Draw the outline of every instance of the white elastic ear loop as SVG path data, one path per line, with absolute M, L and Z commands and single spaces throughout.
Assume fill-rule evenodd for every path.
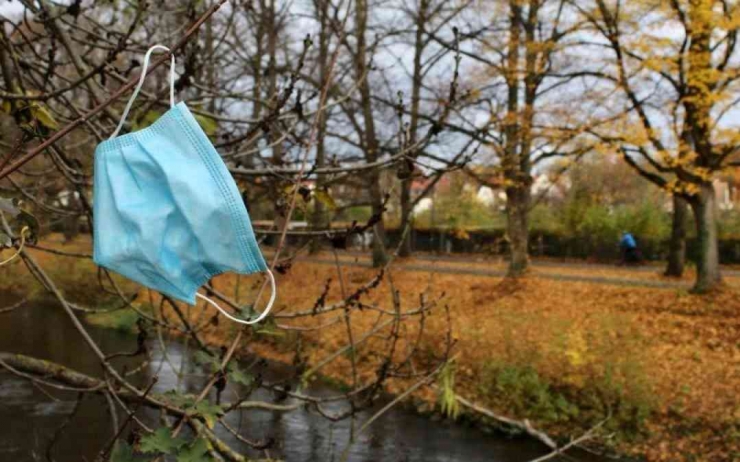
M 170 49 L 162 45 L 154 45 L 146 52 L 139 81 L 123 112 L 120 122 L 109 139 L 115 138 L 122 128 L 135 99 L 143 86 L 152 52 L 156 49 L 161 49 L 170 52 Z M 171 107 L 175 106 L 174 88 L 175 78 L 175 59 L 174 54 L 171 54 L 170 75 L 170 101 Z
M 235 322 L 249 325 L 258 323 L 266 317 L 274 303 L 276 296 L 276 285 L 273 273 L 267 268 L 267 274 L 270 282 L 272 294 L 264 311 L 259 315 L 257 319 L 250 321 L 243 320 L 235 317 L 223 309 L 216 303 L 208 297 L 196 292 L 196 296 L 214 307 L 226 317 Z

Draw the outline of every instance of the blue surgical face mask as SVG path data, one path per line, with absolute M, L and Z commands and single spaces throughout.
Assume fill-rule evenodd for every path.
M 174 84 L 175 62 L 172 56 L 170 71 L 170 109 L 149 127 L 129 134 L 117 136 L 135 99 L 143 84 L 151 53 L 156 49 L 170 50 L 160 45 L 155 45 L 146 52 L 140 80 L 113 135 L 96 148 L 94 174 L 94 261 L 100 265 L 171 297 L 194 305 L 197 297 L 207 301 L 232 320 L 249 324 L 258 322 L 266 316 L 275 299 L 275 281 L 265 262 L 254 235 L 248 213 L 235 183 L 222 159 L 185 104 L 174 102 Z M 266 271 L 271 283 L 272 294 L 267 306 L 257 319 L 250 321 L 235 318 L 197 291 L 208 279 L 228 271 L 244 274 Z

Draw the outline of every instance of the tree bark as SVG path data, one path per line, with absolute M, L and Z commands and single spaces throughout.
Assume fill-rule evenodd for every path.
M 0 67 L 5 85 L 9 92 L 20 93 L 20 89 L 16 84 L 14 77 L 13 66 L 11 59 L 8 53 L 5 49 L 5 42 L 7 39 L 3 28 L 0 32 Z M 10 100 L 12 105 L 14 105 L 14 101 Z
M 328 55 L 329 35 L 328 12 L 329 0 L 314 0 L 314 6 L 320 23 L 319 44 L 319 55 L 318 59 L 320 91 L 328 85 L 329 71 Z M 325 111 L 320 111 L 317 115 L 316 162 L 317 169 L 325 166 L 325 142 L 327 125 Z M 322 202 L 318 200 L 313 201 L 314 208 L 311 217 L 311 225 L 314 230 L 325 229 L 329 224 L 326 208 Z M 322 241 L 318 237 L 311 240 L 309 247 L 309 254 L 315 254 L 320 251 Z M 316 190 L 321 190 L 324 186 L 324 175 L 317 175 L 316 182 Z
M 368 5 L 366 0 L 358 0 L 355 7 L 357 28 L 356 77 L 362 80 L 360 87 L 361 110 L 365 126 L 363 144 L 366 161 L 370 163 L 376 162 L 379 156 L 379 147 L 374 122 L 372 107 L 372 97 L 369 80 L 365 75 L 367 70 L 367 47 L 365 35 L 367 30 Z M 382 189 L 380 184 L 381 176 L 379 170 L 373 168 L 367 176 L 369 187 L 372 217 L 376 222 L 373 228 L 372 255 L 373 267 L 384 266 L 387 261 L 387 256 L 385 246 L 385 230 L 383 216 L 384 210 Z
M 529 125 L 532 115 L 532 106 L 534 95 L 534 88 L 530 73 L 533 62 L 531 52 L 526 53 L 526 75 L 522 83 L 520 68 L 520 55 L 522 24 L 522 11 L 521 4 L 514 0 L 510 0 L 509 5 L 510 18 L 506 68 L 507 96 L 507 119 L 504 127 L 505 141 L 502 163 L 506 185 L 507 204 L 506 209 L 510 259 L 507 275 L 513 277 L 522 275 L 528 268 L 528 217 L 530 197 L 529 163 L 530 135 Z M 520 114 L 520 91 L 523 82 L 525 86 L 524 114 Z M 533 32 L 527 28 L 525 32 L 527 40 Z
M 268 65 L 267 69 L 268 85 L 268 100 L 272 110 L 278 103 L 279 96 L 278 81 L 278 67 L 277 63 L 279 24 L 278 24 L 276 0 L 269 0 L 267 7 L 267 45 Z M 283 164 L 284 151 L 282 142 L 280 140 L 282 135 L 280 131 L 280 125 L 277 121 L 270 130 L 269 135 L 269 139 L 272 146 L 272 163 L 279 166 Z
M 511 277 L 521 276 L 527 270 L 529 263 L 528 249 L 529 233 L 529 225 L 528 221 L 531 198 L 530 190 L 528 184 L 518 184 L 506 189 L 507 201 L 506 209 L 507 219 L 507 232 L 509 240 L 510 250 L 510 260 L 507 275 Z
M 717 226 L 717 209 L 715 192 L 712 183 L 703 183 L 698 194 L 693 197 L 690 203 L 694 214 L 697 234 L 697 277 L 692 291 L 698 293 L 706 293 L 718 287 L 721 282 L 721 277 L 719 265 L 718 237 Z
M 206 56 L 209 58 L 203 66 L 205 68 L 206 76 L 206 80 L 211 90 L 217 88 L 216 79 L 216 75 L 215 75 L 217 63 L 214 57 L 214 44 L 213 19 L 211 18 L 205 23 L 205 46 Z M 208 105 L 208 110 L 214 114 L 216 111 L 216 98 L 210 98 Z
M 677 194 L 673 194 L 672 231 L 669 246 L 669 250 L 667 266 L 664 275 L 672 277 L 682 277 L 685 264 L 686 242 L 686 230 L 688 218 L 688 205 L 685 199 Z
M 401 196 L 400 201 L 401 213 L 400 226 L 399 230 L 403 239 L 404 240 L 400 243 L 399 256 L 404 257 L 409 257 L 413 254 L 411 230 L 404 234 L 404 232 L 407 226 L 411 227 L 412 211 L 411 185 L 412 181 L 410 177 L 401 179 Z
M 420 0 L 416 18 L 416 27 L 414 49 L 413 75 L 411 105 L 411 112 L 408 145 L 416 144 L 418 128 L 420 105 L 420 97 L 422 82 L 422 58 L 425 47 L 424 36 L 424 28 L 426 21 L 429 0 Z M 402 163 L 400 168 L 402 169 L 401 194 L 401 213 L 400 230 L 404 238 L 399 250 L 399 255 L 406 258 L 412 254 L 411 237 L 411 232 L 403 234 L 406 227 L 411 225 L 413 203 L 411 196 L 411 188 L 413 180 L 414 166 L 407 163 Z M 411 155 L 416 156 L 416 151 Z
M 382 267 L 387 263 L 388 259 L 385 244 L 386 235 L 383 218 L 384 209 L 382 203 L 382 192 L 380 188 L 379 178 L 373 181 L 371 187 L 372 212 L 374 217 L 379 215 L 380 219 L 373 227 L 372 256 L 373 267 Z M 375 176 L 380 177 L 377 173 Z

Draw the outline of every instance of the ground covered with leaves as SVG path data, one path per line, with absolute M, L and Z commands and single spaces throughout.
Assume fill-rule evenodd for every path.
M 515 281 L 487 276 L 435 273 L 433 264 L 429 272 L 405 271 L 401 268 L 387 270 L 377 287 L 359 298 L 366 307 L 349 312 L 354 339 L 361 338 L 374 327 L 379 315 L 372 307 L 393 310 L 392 287 L 398 292 L 401 310 L 415 310 L 423 297 L 424 301 L 439 300 L 436 308 L 423 324 L 424 336 L 420 337 L 418 323 L 410 323 L 401 330 L 401 341 L 409 345 L 421 338 L 419 347 L 430 362 L 439 354 L 451 324 L 454 341 L 454 392 L 507 417 L 530 420 L 535 426 L 561 438 L 575 437 L 608 416 L 599 444 L 624 454 L 638 455 L 652 461 L 737 460 L 740 456 L 740 294 L 732 283 L 715 294 L 695 296 L 682 289 L 655 289 L 525 277 Z M 315 330 L 281 330 L 274 323 L 254 329 L 243 351 L 289 362 L 296 362 L 296 343 L 300 343 L 300 358 L 307 370 L 345 382 L 352 382 L 352 355 L 359 367 L 357 381 L 370 380 L 378 371 L 375 350 L 384 346 L 384 336 L 374 334 L 354 349 L 315 371 L 310 368 L 349 342 L 343 310 L 296 319 L 278 319 L 277 324 L 301 328 L 325 326 Z M 274 312 L 283 315 L 331 305 L 379 274 L 371 268 L 341 267 L 296 260 L 277 275 L 279 295 Z M 93 262 L 33 252 L 71 299 L 90 302 L 90 293 L 99 292 Z M 41 292 L 20 263 L 0 268 L 0 289 L 40 296 Z M 226 344 L 235 331 L 235 325 L 222 321 L 203 332 L 208 340 Z M 242 276 L 239 281 L 239 301 L 248 304 L 260 286 L 261 276 Z M 415 397 L 422 407 L 439 409 L 439 387 L 427 387 Z M 237 277 L 227 274 L 216 279 L 214 287 L 230 296 L 236 295 Z M 399 379 L 390 383 L 387 391 L 397 394 L 410 385 Z M 206 318 L 214 314 L 200 306 L 190 311 L 192 317 Z M 150 293 L 143 288 L 136 304 L 147 305 Z M 84 245 L 48 244 L 59 248 L 84 250 Z M 618 269 L 615 278 L 630 270 Z

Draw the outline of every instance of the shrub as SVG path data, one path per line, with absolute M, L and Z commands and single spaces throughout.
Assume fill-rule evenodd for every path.
M 740 239 L 740 211 L 736 210 L 729 210 L 720 212 L 718 223 L 718 230 L 720 238 L 727 239 Z
M 569 383 L 568 377 L 553 379 L 545 377 L 530 365 L 505 364 L 500 362 L 490 361 L 483 365 L 478 386 L 479 392 L 492 405 L 520 418 L 532 419 L 541 424 L 555 424 L 563 422 L 574 422 L 585 430 L 609 416 L 605 428 L 615 432 L 618 439 L 636 439 L 644 434 L 646 421 L 656 406 L 647 390 L 641 386 L 642 380 L 634 375 L 640 371 L 627 371 L 627 377 L 617 378 L 618 374 L 625 375 L 625 371 L 608 366 L 605 374 L 600 377 L 590 377 L 580 387 Z
M 434 209 L 425 210 L 415 215 L 414 220 L 416 228 L 429 229 L 427 228 L 466 229 L 479 228 L 490 229 L 503 227 L 503 215 L 492 208 L 479 201 L 471 191 L 459 191 L 459 194 L 439 196 L 435 200 Z
M 509 365 L 493 362 L 486 362 L 483 367 L 479 387 L 482 394 L 504 400 L 513 415 L 522 416 L 544 422 L 554 422 L 567 420 L 578 414 L 578 408 L 568 401 L 565 396 L 553 390 L 550 384 L 531 366 L 523 366 Z

